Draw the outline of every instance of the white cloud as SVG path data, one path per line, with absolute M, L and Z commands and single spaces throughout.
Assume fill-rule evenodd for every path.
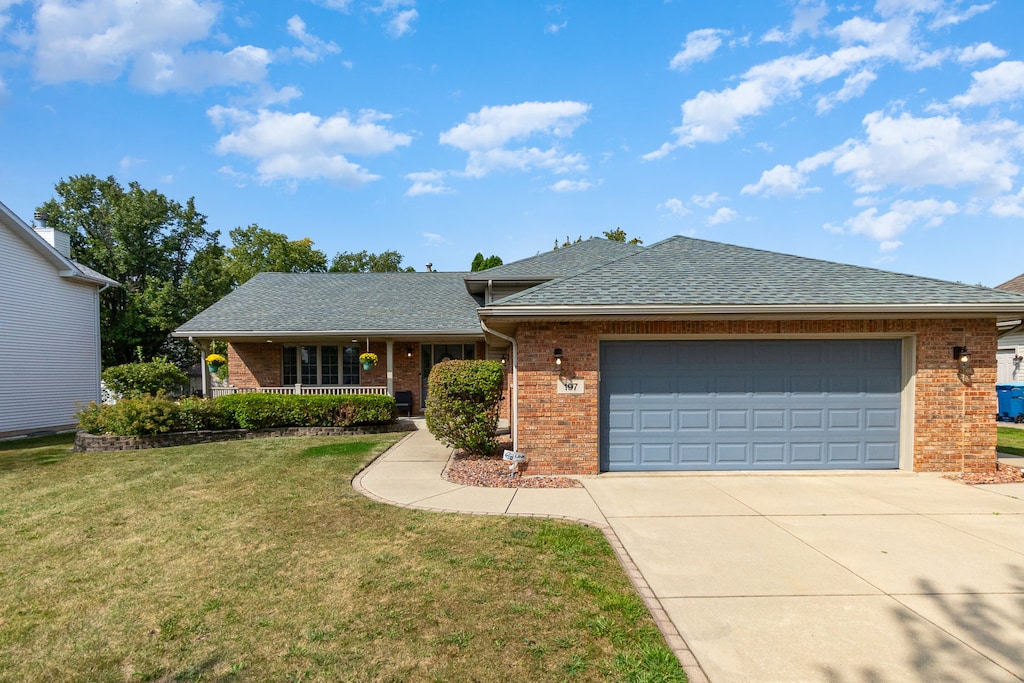
M 36 12 L 36 75 L 44 83 L 57 83 L 80 80 L 91 82 L 113 80 L 130 70 L 133 83 L 143 88 L 160 92 L 171 89 L 197 91 L 209 86 L 263 80 L 270 57 L 268 51 L 252 46 L 240 46 L 226 52 L 184 49 L 191 44 L 209 38 L 221 7 L 217 3 L 194 0 L 170 0 L 160 3 L 137 3 L 114 0 L 88 0 L 72 5 L 60 0 L 42 0 Z
M 562 30 L 567 27 L 569 21 L 565 20 L 559 24 L 551 23 L 545 26 L 544 32 L 548 34 L 555 35 L 559 33 Z
M 132 167 L 135 166 L 146 163 L 145 159 L 136 158 L 126 155 L 119 161 L 119 167 L 122 172 L 126 171 Z
M 721 207 L 712 215 L 706 221 L 709 226 L 719 225 L 733 220 L 738 217 L 738 213 L 732 209 L 727 207 Z
M 691 203 L 701 208 L 709 208 L 714 204 L 727 200 L 728 198 L 717 192 L 713 192 L 706 195 L 693 195 L 691 198 Z
M 747 194 L 765 196 L 800 196 L 807 193 L 821 191 L 819 187 L 806 187 L 810 173 L 825 165 L 832 163 L 840 154 L 844 146 L 821 152 L 798 162 L 795 167 L 788 165 L 778 165 L 762 173 L 760 180 L 755 184 L 748 184 L 741 189 L 741 194 Z
M 314 3 L 326 8 L 331 9 L 345 13 L 349 12 L 352 4 L 352 0 L 312 0 Z
M 764 34 L 761 39 L 762 43 L 777 42 L 791 42 L 804 33 L 814 36 L 820 31 L 821 22 L 828 13 L 829 9 L 823 0 L 801 0 L 794 6 L 792 20 L 788 31 L 784 31 L 777 26 Z
M 765 196 L 798 196 L 811 190 L 805 187 L 808 175 L 798 172 L 793 166 L 780 164 L 762 173 L 758 183 L 745 185 L 741 190 L 741 194 L 745 194 Z
M 957 57 L 957 61 L 961 63 L 971 63 L 988 59 L 1000 59 L 1006 56 L 1007 52 L 987 41 L 982 43 L 977 44 L 961 49 Z
M 538 133 L 550 134 L 559 137 L 568 137 L 584 120 L 591 106 L 582 102 L 561 101 L 557 102 L 526 102 L 514 105 L 496 106 L 485 106 L 478 112 L 469 114 L 466 121 L 440 135 L 440 142 L 464 150 L 485 149 L 503 146 L 510 141 L 524 139 Z
M 293 15 L 287 22 L 287 32 L 302 43 L 302 47 L 293 49 L 291 53 L 294 57 L 312 62 L 319 61 L 326 54 L 333 54 L 341 52 L 341 48 L 332 41 L 325 41 L 307 32 L 305 22 L 297 15 Z
M 863 70 L 846 78 L 843 86 L 840 90 L 830 95 L 821 96 L 817 101 L 817 113 L 822 114 L 834 108 L 837 103 L 845 102 L 863 96 L 869 87 L 878 77 L 871 70 Z
M 888 212 L 879 215 L 877 208 L 872 207 L 847 220 L 844 225 L 849 233 L 864 235 L 881 243 L 880 250 L 888 252 L 901 244 L 895 239 L 915 223 L 924 222 L 927 227 L 934 227 L 941 224 L 947 216 L 953 215 L 959 212 L 957 205 L 951 201 L 940 202 L 934 199 L 918 201 L 900 200 L 892 203 Z
M 594 186 L 589 181 L 583 180 L 575 181 L 564 179 L 549 186 L 549 189 L 556 192 L 572 192 L 585 191 Z
M 553 102 L 526 102 L 514 105 L 484 107 L 478 112 L 469 114 L 466 121 L 439 135 L 439 142 L 469 152 L 465 173 L 473 177 L 481 177 L 495 170 L 525 170 L 537 168 L 557 173 L 587 170 L 587 165 L 584 156 L 563 152 L 557 145 L 547 149 L 532 147 L 507 148 L 508 143 L 519 142 L 539 136 L 565 138 L 571 135 L 577 127 L 585 121 L 591 105 L 570 101 Z
M 443 244 L 446 240 L 442 235 L 435 233 L 425 232 L 421 234 L 425 239 L 425 246 L 431 247 L 436 246 Z
M 992 214 L 1002 217 L 1011 217 L 1024 218 L 1024 187 L 1017 194 L 1009 194 L 997 197 L 990 208 Z
M 444 183 L 445 172 L 431 171 L 429 172 L 419 172 L 406 174 L 406 178 L 414 182 L 404 194 L 410 197 L 426 195 L 451 194 L 455 190 Z
M 395 37 L 401 37 L 414 31 L 412 25 L 419 15 L 417 10 L 413 8 L 398 12 L 387 22 L 387 29 L 390 34 Z
M 670 68 L 681 71 L 685 70 L 694 63 L 708 61 L 721 45 L 723 36 L 727 36 L 730 32 L 717 29 L 708 28 L 691 31 L 687 36 L 682 48 L 670 61 Z
M 1012 161 L 1014 152 L 1024 148 L 1024 130 L 1013 121 L 989 121 L 978 124 L 965 124 L 955 117 L 916 118 L 906 113 L 896 118 L 877 112 L 866 115 L 863 121 L 867 135 L 865 140 L 845 143 L 834 162 L 835 173 L 850 173 L 859 192 L 869 192 L 892 185 L 904 188 L 934 185 L 949 187 L 972 186 L 989 193 L 1008 192 L 1020 168 Z
M 937 64 L 948 56 L 948 51 L 929 52 L 921 49 L 914 41 L 914 22 L 906 18 L 895 18 L 886 22 L 873 22 L 859 17 L 845 21 L 830 33 L 840 41 L 840 47 L 831 53 L 814 56 L 809 53 L 785 56 L 751 67 L 740 78 L 736 86 L 717 91 L 704 90 L 682 104 L 682 124 L 673 130 L 674 138 L 641 158 L 648 160 L 663 158 L 674 149 L 702 142 L 722 142 L 740 131 L 744 120 L 762 114 L 780 100 L 799 97 L 807 87 L 819 85 L 831 79 L 853 74 L 839 92 L 822 102 L 826 109 L 841 98 L 849 99 L 862 93 L 873 79 L 875 65 L 896 62 L 914 70 Z
M 1021 98 L 1024 94 L 1024 61 L 1005 61 L 989 69 L 972 73 L 972 84 L 966 93 L 953 98 L 950 102 L 953 106 L 962 107 L 991 104 L 997 102 Z
M 971 5 L 964 12 L 958 12 L 951 8 L 939 12 L 939 13 L 929 26 L 932 30 L 947 26 L 956 25 L 968 20 L 979 14 L 989 10 L 995 5 L 993 3 Z
M 656 207 L 660 210 L 666 211 L 678 217 L 683 217 L 691 213 L 691 212 L 679 198 L 670 198 Z
M 309 179 L 328 179 L 350 186 L 357 186 L 379 178 L 346 158 L 347 154 L 368 155 L 382 154 L 411 143 L 411 136 L 389 130 L 377 123 L 390 117 L 371 110 L 362 112 L 354 121 L 346 111 L 324 119 L 307 112 L 292 114 L 262 110 L 255 113 L 217 106 L 207 111 L 211 121 L 218 127 L 231 126 L 234 130 L 218 139 L 215 149 L 220 154 L 237 154 L 256 161 L 259 180 L 266 183 L 278 180 L 295 181 Z
M 198 92 L 212 86 L 243 83 L 259 83 L 265 79 L 267 66 L 272 62 L 271 54 L 266 49 L 250 46 L 241 46 L 226 52 L 209 52 L 203 51 L 173 54 L 153 52 L 137 57 L 131 80 L 137 87 L 156 92 L 178 91 Z

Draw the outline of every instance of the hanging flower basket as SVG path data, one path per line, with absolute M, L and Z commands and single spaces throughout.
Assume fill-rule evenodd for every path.
M 223 365 L 227 363 L 227 360 L 222 354 L 212 353 L 205 358 L 208 368 L 211 374 L 215 374 Z
M 377 364 L 378 358 L 376 354 L 367 352 L 358 356 L 364 370 L 368 371 Z

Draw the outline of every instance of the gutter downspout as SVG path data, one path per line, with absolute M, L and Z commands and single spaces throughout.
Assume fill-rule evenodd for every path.
M 511 402 L 510 421 L 511 433 L 513 441 L 513 450 L 518 451 L 518 375 L 517 358 L 518 346 L 516 341 L 513 337 L 502 334 L 490 329 L 481 318 L 480 323 L 481 327 L 485 333 L 489 333 L 499 338 L 510 342 L 512 350 L 512 360 Z
M 96 291 L 95 302 L 95 337 L 96 359 L 96 367 L 99 373 L 96 388 L 96 402 L 99 406 L 103 402 L 102 391 L 102 347 L 101 324 L 101 296 L 102 292 L 109 288 L 110 284 L 105 284 Z

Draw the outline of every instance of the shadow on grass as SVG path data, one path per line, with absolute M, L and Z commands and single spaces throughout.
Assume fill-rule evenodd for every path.
M 929 600 L 934 609 L 922 615 L 901 604 L 890 609 L 890 614 L 901 629 L 910 654 L 907 664 L 916 674 L 914 681 L 977 681 L 983 683 L 999 683 L 1024 680 L 1024 667 L 1021 663 L 1024 650 L 1024 567 L 1010 565 L 1008 569 L 1013 578 L 1007 592 L 983 593 L 971 587 L 961 587 L 957 593 L 944 592 L 928 579 L 918 579 L 916 595 Z M 871 683 L 891 680 L 879 668 L 865 667 L 856 672 L 840 671 L 833 667 L 823 667 L 824 680 L 834 683 L 858 682 Z M 992 661 L 995 666 L 981 667 L 982 659 Z
M 0 473 L 40 466 L 58 464 L 71 455 L 74 442 L 74 434 L 57 434 L 46 436 L 5 441 L 0 441 Z

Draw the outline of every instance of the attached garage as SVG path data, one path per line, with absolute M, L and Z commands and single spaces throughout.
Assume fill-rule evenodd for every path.
M 600 466 L 602 471 L 648 471 L 860 469 L 896 469 L 899 464 L 901 390 L 902 386 L 901 339 L 743 339 L 739 340 L 605 341 L 600 342 Z

